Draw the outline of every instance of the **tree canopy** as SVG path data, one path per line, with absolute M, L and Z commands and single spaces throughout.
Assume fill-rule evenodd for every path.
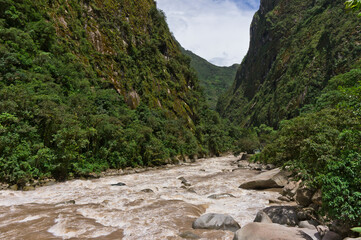
M 361 0 L 349 0 L 345 2 L 346 9 L 357 11 L 361 10 Z M 361 16 L 361 11 L 359 14 L 360 18 Z

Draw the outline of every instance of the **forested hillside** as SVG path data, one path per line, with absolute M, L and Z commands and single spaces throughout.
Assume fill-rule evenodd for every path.
M 251 39 L 249 51 L 239 69 L 234 84 L 218 102 L 217 109 L 222 115 L 243 126 L 274 126 L 278 131 L 269 138 L 268 145 L 252 145 L 262 152 L 253 159 L 282 166 L 287 166 L 297 174 L 297 179 L 302 179 L 310 191 L 321 190 L 322 200 L 321 207 L 317 212 L 323 221 L 328 218 L 339 220 L 345 230 L 361 225 L 361 194 L 360 190 L 361 178 L 361 54 L 361 20 L 355 12 L 345 10 L 344 0 L 324 0 L 316 1 L 278 0 L 270 1 L 262 0 L 259 11 L 255 14 L 251 27 Z M 350 0 L 351 7 L 361 6 L 359 0 Z
M 210 63 L 206 60 L 202 58 L 190 51 L 183 48 L 181 48 L 182 52 L 192 60 L 190 64 L 195 70 L 199 79 L 200 86 L 202 87 L 207 103 L 211 109 L 215 109 L 217 104 L 218 99 L 224 92 L 230 88 L 234 80 L 239 64 L 235 64 L 231 66 L 227 67 L 222 67 L 216 66 Z
M 217 154 L 228 149 L 233 145 L 230 131 L 216 113 L 209 111 L 205 105 L 196 75 L 190 68 L 190 60 L 182 54 L 175 40 L 170 33 L 162 12 L 157 9 L 154 0 L 124 1 L 108 0 L 104 1 L 68 0 L 0 0 L 0 181 L 17 183 L 20 187 L 34 178 L 53 177 L 64 179 L 110 168 L 160 165 L 187 156 Z
M 270 1 L 262 0 L 259 11 L 255 14 L 251 27 L 251 38 L 250 47 L 247 55 L 242 63 L 232 87 L 220 100 L 217 108 L 221 115 L 243 125 L 259 125 L 263 123 L 272 126 L 277 127 L 282 119 L 289 119 L 299 115 L 301 108 L 307 104 L 314 103 L 331 78 L 348 71 L 358 64 L 361 54 L 361 19 L 357 18 L 357 14 L 346 14 L 343 0 L 324 0 L 316 1 L 312 0 L 296 1 L 274 0 Z

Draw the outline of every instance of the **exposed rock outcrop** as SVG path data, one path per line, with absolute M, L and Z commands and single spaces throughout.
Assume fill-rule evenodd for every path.
M 289 173 L 285 172 L 278 168 L 269 171 L 265 172 L 264 172 L 244 182 L 240 185 L 240 188 L 247 189 L 260 189 L 275 188 L 279 188 L 283 187 L 288 183 L 288 179 Z

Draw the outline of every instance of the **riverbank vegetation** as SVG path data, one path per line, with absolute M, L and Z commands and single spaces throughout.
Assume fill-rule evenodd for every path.
M 273 142 L 267 145 L 258 157 L 261 161 L 288 166 L 300 173 L 301 178 L 310 182 L 313 187 L 322 189 L 323 207 L 332 217 L 355 225 L 361 225 L 361 193 L 360 189 L 361 179 L 361 94 L 361 69 L 357 68 L 331 79 L 329 85 L 323 92 L 315 105 L 304 106 L 302 115 L 293 119 L 281 122 L 280 127 Z

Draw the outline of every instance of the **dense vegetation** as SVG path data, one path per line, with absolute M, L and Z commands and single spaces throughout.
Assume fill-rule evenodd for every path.
M 162 12 L 158 11 L 153 0 L 131 1 L 121 1 L 43 0 L 39 1 L 21 0 L 0 0 L 0 180 L 21 186 L 32 179 L 52 176 L 60 180 L 110 168 L 116 168 L 159 165 L 188 156 L 216 155 L 233 147 L 235 139 L 235 130 L 206 106 L 196 75 L 189 66 L 190 60 L 181 53 L 167 26 Z
M 169 31 L 162 12 L 157 10 L 153 0 L 131 1 L 39 0 L 0 0 L 0 180 L 21 186 L 32 179 L 51 176 L 61 180 L 111 168 L 160 165 L 186 157 L 216 155 L 228 151 L 262 151 L 256 159 L 281 165 L 288 165 L 300 172 L 300 176 L 314 187 L 322 189 L 324 210 L 332 217 L 354 225 L 361 225 L 361 188 L 361 100 L 360 19 L 353 14 L 345 15 L 340 1 L 323 0 L 319 1 L 274 1 L 268 4 L 264 1 L 252 24 L 252 38 L 250 51 L 238 71 L 235 83 L 218 104 L 218 110 L 230 120 L 222 119 L 219 114 L 209 109 L 195 73 L 191 68 L 191 59 L 184 56 Z M 199 75 L 210 86 L 206 92 L 214 100 L 215 92 L 225 87 L 218 81 L 230 72 L 212 72 L 214 68 L 201 62 L 195 66 Z M 357 11 L 359 0 L 352 0 L 346 6 Z M 252 128 L 240 128 L 230 122 L 252 126 Z M 209 73 L 220 77 L 211 83 Z
M 361 225 L 361 191 L 360 187 L 361 181 L 361 83 L 361 69 L 357 68 L 347 73 L 339 75 L 331 79 L 329 85 L 317 100 L 316 104 L 305 107 L 303 113 L 294 119 L 281 122 L 281 126 L 273 142 L 267 145 L 260 155 L 260 160 L 284 165 L 288 165 L 302 173 L 302 178 L 310 182 L 314 187 L 322 189 L 324 209 L 334 218 L 353 225 Z
M 361 72 L 360 43 L 361 21 L 353 12 L 346 14 L 342 5 L 344 1 L 281 1 L 267 2 L 263 1 L 260 9 L 256 14 L 251 27 L 252 37 L 250 50 L 239 70 L 234 84 L 227 94 L 222 97 L 217 107 L 221 113 L 232 121 L 248 126 L 252 129 L 257 126 L 267 129 L 266 124 L 275 127 L 277 131 L 268 130 L 265 135 L 266 144 L 260 145 L 258 136 L 249 139 L 249 145 L 262 151 L 254 159 L 269 163 L 291 167 L 310 187 L 322 190 L 323 210 L 330 218 L 339 220 L 350 227 L 361 225 L 361 99 Z M 346 8 L 360 12 L 359 0 L 346 1 Z M 254 131 L 250 130 L 250 136 L 254 136 Z
M 335 76 L 346 72 L 352 69 L 353 64 L 359 60 L 361 55 L 361 47 L 359 43 L 361 39 L 361 19 L 354 13 L 346 14 L 343 0 L 322 0 L 318 1 L 310 0 L 300 1 L 294 0 L 290 1 L 281 0 L 277 1 L 262 1 L 262 7 L 255 15 L 251 27 L 251 37 L 250 48 L 237 74 L 236 79 L 231 89 L 219 101 L 217 109 L 222 115 L 237 123 L 247 126 L 266 124 L 277 128 L 281 120 L 288 119 L 298 116 L 303 106 L 314 103 L 331 78 Z
M 234 80 L 239 64 L 235 64 L 229 67 L 222 67 L 216 66 L 210 63 L 206 60 L 198 56 L 192 52 L 181 47 L 182 52 L 191 59 L 191 65 L 195 70 L 199 79 L 200 85 L 203 89 L 207 104 L 209 105 L 211 109 L 216 109 L 216 105 L 219 97 L 228 89 L 230 88 Z

